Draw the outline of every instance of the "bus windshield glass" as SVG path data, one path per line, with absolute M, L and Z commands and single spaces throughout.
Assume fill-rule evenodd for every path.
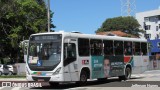
M 28 63 L 30 67 L 35 69 L 35 67 L 52 67 L 52 70 L 55 65 L 59 64 L 61 55 L 61 49 L 62 35 L 58 34 L 59 35 L 52 34 L 54 35 L 41 35 L 31 36 L 30 39 L 28 53 Z

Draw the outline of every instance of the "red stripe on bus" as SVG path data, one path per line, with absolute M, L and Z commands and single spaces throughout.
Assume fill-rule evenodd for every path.
M 124 63 L 128 63 L 130 61 L 131 57 L 124 57 Z

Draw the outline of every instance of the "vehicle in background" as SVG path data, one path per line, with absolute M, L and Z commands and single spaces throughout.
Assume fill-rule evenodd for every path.
M 8 75 L 16 75 L 17 73 L 17 69 L 15 65 L 7 65 L 9 71 Z
M 4 74 L 4 75 L 8 75 L 9 74 L 9 70 L 7 65 L 0 64 L 0 76 Z
M 2 70 L 3 72 L 2 66 L 0 63 L 0 77 L 2 74 Z
M 3 75 L 16 75 L 17 74 L 17 70 L 15 65 L 6 65 L 0 64 L 0 76 Z

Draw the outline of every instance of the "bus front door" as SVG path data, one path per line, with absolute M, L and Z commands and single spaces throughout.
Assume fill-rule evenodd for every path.
M 70 44 L 66 43 L 64 45 L 64 64 L 63 62 L 64 68 L 64 80 L 67 81 L 73 81 L 78 80 L 78 74 L 76 74 L 77 69 L 76 66 L 77 66 L 76 61 L 77 57 L 75 56 L 77 55 L 76 52 L 76 44 L 74 43 L 68 43 Z

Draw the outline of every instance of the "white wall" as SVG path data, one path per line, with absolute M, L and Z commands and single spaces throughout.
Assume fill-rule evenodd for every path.
M 15 64 L 17 68 L 17 75 L 25 75 L 26 73 L 26 69 L 25 71 L 26 67 L 26 63 L 17 63 Z

